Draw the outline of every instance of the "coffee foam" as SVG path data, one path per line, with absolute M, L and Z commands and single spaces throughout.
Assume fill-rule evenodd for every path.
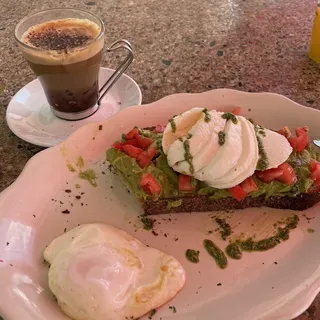
M 70 19 L 53 20 L 33 26 L 26 31 L 20 40 L 29 47 L 23 47 L 23 52 L 28 60 L 33 63 L 45 65 L 65 65 L 83 61 L 92 57 L 103 49 L 104 41 L 104 37 L 97 38 L 101 31 L 100 27 L 93 22 L 87 19 L 78 19 L 74 18 Z M 56 34 L 63 33 L 73 34 L 88 39 L 77 47 L 75 43 L 70 43 L 69 47 L 67 43 L 66 48 L 58 50 L 53 50 L 49 45 L 49 48 L 45 46 L 41 47 L 42 42 L 35 44 L 34 38 L 40 39 L 51 31 L 49 30 L 54 30 Z

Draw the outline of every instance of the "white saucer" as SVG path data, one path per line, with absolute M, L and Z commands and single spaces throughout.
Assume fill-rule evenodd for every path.
M 96 113 L 86 119 L 75 121 L 68 121 L 60 119 L 52 114 L 41 85 L 38 79 L 29 83 L 17 92 L 10 102 L 7 108 L 6 117 L 8 125 L 12 132 L 20 138 L 35 145 L 46 147 L 50 147 L 60 143 L 66 139 L 69 135 L 83 125 L 89 122 L 100 121 L 109 117 L 127 107 L 131 106 L 140 105 L 142 101 L 142 96 L 141 91 L 137 83 L 130 77 L 124 74 L 120 78 L 103 99 L 100 107 Z M 102 67 L 100 70 L 99 79 L 100 87 L 110 77 L 114 70 Z

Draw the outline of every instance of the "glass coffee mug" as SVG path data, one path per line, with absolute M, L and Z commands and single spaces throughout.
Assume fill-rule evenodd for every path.
M 98 109 L 101 100 L 132 62 L 133 58 L 132 48 L 128 40 L 117 40 L 105 51 L 110 52 L 121 49 L 127 50 L 128 55 L 104 85 L 99 89 L 98 79 L 101 61 L 103 56 L 104 38 L 105 27 L 101 19 L 90 13 L 81 10 L 69 9 L 53 9 L 43 11 L 26 17 L 19 22 L 15 30 L 15 37 L 22 51 L 30 66 L 40 81 L 53 113 L 60 118 L 67 120 L 79 120 L 90 116 Z

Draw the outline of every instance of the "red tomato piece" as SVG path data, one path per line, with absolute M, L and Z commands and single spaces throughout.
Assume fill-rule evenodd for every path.
M 316 160 L 312 159 L 311 158 L 310 164 L 311 170 L 312 172 L 317 169 L 317 168 L 319 164 Z
M 286 137 L 286 138 L 290 138 L 292 134 L 291 133 L 290 129 L 286 126 L 285 127 L 279 130 L 278 133 Z
M 294 151 L 301 152 L 308 146 L 309 142 L 308 129 L 309 131 L 308 127 L 299 127 L 297 128 L 296 129 L 296 137 L 291 137 L 287 139 L 294 150 Z
M 138 134 L 138 130 L 139 129 L 135 128 L 133 129 L 126 134 L 126 139 L 129 140 L 136 138 L 136 137 L 139 133 Z
M 135 137 L 140 148 L 144 149 L 144 150 L 148 147 L 153 143 L 153 140 L 150 138 L 144 137 L 138 134 Z
M 232 112 L 234 115 L 240 115 L 241 109 L 241 107 L 237 107 L 233 109 Z
M 246 197 L 246 193 L 244 189 L 239 185 L 236 186 L 228 189 L 228 190 L 231 194 L 237 201 L 241 201 L 242 200 Z
M 261 181 L 266 182 L 270 182 L 276 179 L 282 175 L 283 174 L 283 170 L 280 168 L 272 168 L 274 169 L 270 169 L 263 171 L 256 171 L 256 175 Z
M 181 191 L 193 191 L 195 188 L 196 187 L 192 185 L 191 180 L 192 182 L 192 178 L 191 176 L 183 175 L 179 175 L 178 179 L 179 189 Z
M 312 185 L 317 187 L 320 186 L 320 163 L 314 160 L 311 160 L 310 167 L 311 165 L 311 177 L 314 181 L 314 185 Z
M 150 158 L 150 160 L 152 160 L 156 154 L 156 148 L 154 147 L 150 147 L 146 152 L 147 154 Z
M 143 150 L 132 145 L 127 145 L 123 146 L 123 151 L 132 158 L 133 158 L 137 159 L 139 155 L 143 152 Z
M 159 133 L 163 133 L 165 129 L 165 127 L 159 124 L 157 125 L 156 126 L 154 130 L 154 132 Z
M 308 144 L 308 140 L 307 136 L 299 136 L 301 137 L 296 137 L 288 138 L 288 140 L 290 144 L 294 150 L 294 151 L 301 152 L 306 148 Z
M 147 193 L 153 196 L 159 195 L 161 192 L 161 186 L 153 176 L 151 173 L 144 173 L 141 178 L 139 182 L 139 187 L 141 188 Z
M 146 151 L 141 152 L 137 158 L 137 161 L 139 165 L 142 169 L 149 165 L 154 157 L 156 153 L 156 148 L 152 147 L 153 148 L 150 148 Z
M 258 187 L 255 182 L 252 176 L 250 177 L 245 180 L 240 184 L 243 190 L 247 193 L 253 192 L 258 190 Z
M 282 163 L 278 168 L 282 170 L 283 170 L 283 174 L 280 176 L 275 179 L 287 185 L 292 185 L 296 183 L 297 182 L 297 178 L 293 168 L 287 163 Z
M 308 135 L 309 128 L 306 126 L 302 127 L 297 127 L 295 131 L 296 132 L 296 136 L 299 137 L 304 135 Z
M 125 143 L 120 142 L 116 142 L 112 145 L 112 149 L 113 148 L 117 150 L 123 151 L 123 146 L 124 148 Z
M 136 147 L 140 147 L 138 145 L 138 143 L 136 139 L 131 139 L 129 140 L 128 140 L 124 143 L 127 145 L 131 145 Z

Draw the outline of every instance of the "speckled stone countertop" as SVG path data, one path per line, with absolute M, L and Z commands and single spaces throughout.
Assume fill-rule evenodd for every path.
M 245 91 L 256 92 L 268 91 L 282 94 L 304 105 L 315 108 L 320 108 L 318 101 L 320 94 L 320 66 L 306 58 L 315 11 L 315 1 L 307 0 L 127 0 L 102 0 L 88 1 L 76 0 L 34 1 L 11 0 L 1 2 L 0 17 L 0 192 L 12 183 L 18 176 L 28 159 L 42 149 L 24 142 L 10 132 L 5 121 L 6 106 L 14 94 L 34 77 L 14 42 L 13 35 L 14 26 L 25 15 L 43 9 L 55 7 L 72 7 L 81 8 L 97 14 L 102 17 L 106 25 L 106 42 L 110 43 L 119 38 L 127 38 L 132 42 L 135 53 L 135 61 L 127 72 L 131 76 L 141 85 L 144 103 L 150 102 L 172 93 L 181 92 L 200 92 L 215 88 L 231 88 Z M 311 307 L 297 319 L 302 320 L 320 319 L 320 298 L 317 298 Z M 115 66 L 115 60 L 104 60 L 104 66 Z

